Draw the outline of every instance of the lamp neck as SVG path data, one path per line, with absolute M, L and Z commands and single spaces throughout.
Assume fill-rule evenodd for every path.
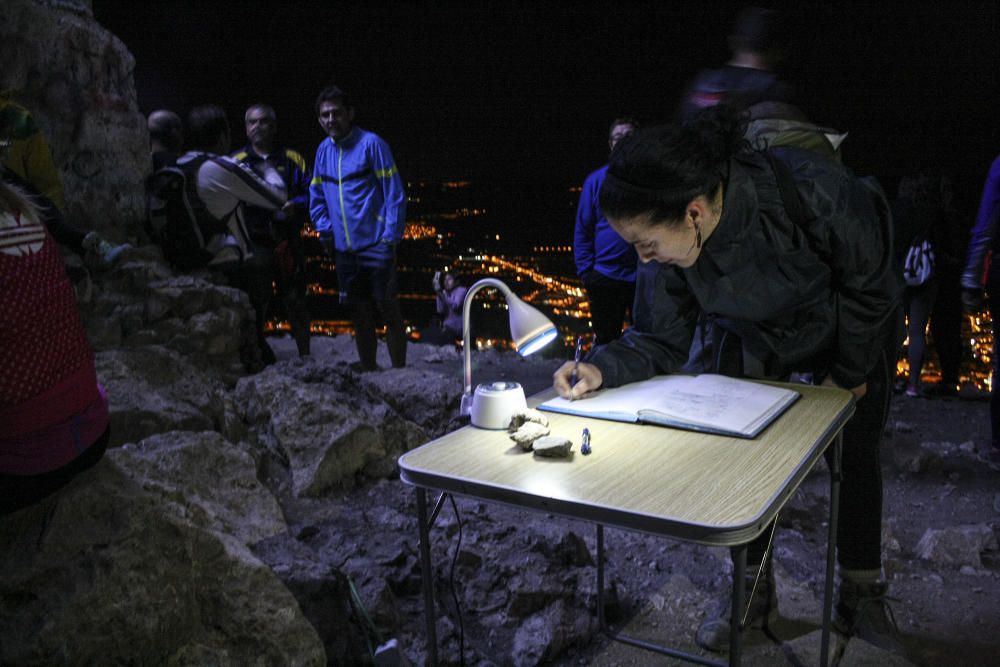
M 486 287 L 493 287 L 500 290 L 506 299 L 513 294 L 509 287 L 499 280 L 491 278 L 486 278 L 478 281 L 471 286 L 466 294 L 463 304 L 463 345 L 464 367 L 464 395 L 472 395 L 471 346 L 470 313 L 472 301 L 477 292 Z

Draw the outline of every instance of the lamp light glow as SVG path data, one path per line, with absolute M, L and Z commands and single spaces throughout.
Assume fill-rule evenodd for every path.
M 497 288 L 503 295 L 508 305 L 510 333 L 516 349 L 521 356 L 527 356 L 536 352 L 556 338 L 558 334 L 557 329 L 549 319 L 537 309 L 521 300 L 504 282 L 491 278 L 485 278 L 474 283 L 467 292 L 463 305 L 463 344 L 464 366 L 464 387 L 460 410 L 462 415 L 470 414 L 474 397 L 472 385 L 471 355 L 470 308 L 476 293 L 486 287 Z

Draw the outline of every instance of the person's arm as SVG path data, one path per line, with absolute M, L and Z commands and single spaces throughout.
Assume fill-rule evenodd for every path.
M 221 218 L 229 213 L 240 202 L 273 211 L 279 209 L 286 201 L 286 194 L 284 184 L 277 172 L 270 168 L 265 179 L 258 176 L 250 167 L 231 158 L 216 157 L 205 161 L 198 173 L 198 183 L 199 193 L 205 193 L 205 205 L 214 216 Z
M 961 278 L 961 284 L 963 291 L 963 300 L 967 306 L 973 309 L 981 308 L 984 269 L 986 260 L 1000 225 L 1000 156 L 992 164 L 985 182 L 975 224 L 971 232 L 964 268 Z
M 837 322 L 830 363 L 829 379 L 838 386 L 863 394 L 866 377 L 882 353 L 885 336 L 890 334 L 889 322 L 898 307 L 902 286 L 892 257 L 890 219 L 887 202 L 847 171 L 825 169 L 796 178 L 803 204 L 816 216 L 812 223 L 801 226 L 810 238 L 810 245 L 831 270 L 831 287 L 835 294 Z
M 322 144 L 317 150 L 312 179 L 309 186 L 309 212 L 314 228 L 319 235 L 322 244 L 328 253 L 332 253 L 333 245 L 333 238 L 331 226 L 331 219 L 325 195 L 322 177 L 326 169 L 323 146 Z
M 304 211 L 308 208 L 310 199 L 310 172 L 304 157 L 294 150 L 286 149 L 286 154 L 293 167 L 292 172 L 289 177 L 290 184 L 288 194 L 288 200 L 285 208 L 293 207 L 298 211 Z
M 582 278 L 594 269 L 596 260 L 595 243 L 596 226 L 599 218 L 598 199 L 599 190 L 602 179 L 596 177 L 596 174 L 592 174 L 585 180 L 581 193 L 576 214 L 573 251 L 577 274 Z
M 599 370 L 602 386 L 612 387 L 649 378 L 655 375 L 671 373 L 682 367 L 687 360 L 698 314 L 697 302 L 690 291 L 681 269 L 651 262 L 640 265 L 638 269 L 635 301 L 633 306 L 634 324 L 618 339 L 598 348 L 586 360 Z
M 402 239 L 405 228 L 406 198 L 403 182 L 388 145 L 382 139 L 378 139 L 371 144 L 372 148 L 370 155 L 374 174 L 383 196 L 383 208 L 380 214 L 384 221 L 384 233 L 379 242 L 395 245 Z

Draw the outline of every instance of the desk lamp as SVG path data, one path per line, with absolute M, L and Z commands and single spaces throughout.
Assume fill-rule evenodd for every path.
M 473 395 L 472 387 L 470 320 L 470 307 L 476 293 L 484 287 L 493 287 L 500 290 L 508 304 L 510 332 L 517 351 L 521 356 L 527 356 L 539 350 L 557 337 L 557 330 L 550 320 L 538 310 L 524 302 L 503 282 L 488 277 L 473 284 L 466 294 L 463 305 L 464 390 L 460 410 L 461 415 L 471 415 L 471 424 L 482 428 L 505 429 L 514 411 L 527 407 L 523 389 L 517 382 L 495 382 L 479 385 Z

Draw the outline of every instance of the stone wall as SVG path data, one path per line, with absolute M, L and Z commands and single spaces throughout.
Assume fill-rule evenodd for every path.
M 65 212 L 70 222 L 84 229 L 97 229 L 109 238 L 121 240 L 135 235 L 145 207 L 143 179 L 150 170 L 147 133 L 144 118 L 138 109 L 133 77 L 135 61 L 123 43 L 95 21 L 89 3 L 81 0 L 4 0 L 0 18 L 0 90 L 8 92 L 15 101 L 30 109 L 48 140 L 62 177 L 67 203 Z

